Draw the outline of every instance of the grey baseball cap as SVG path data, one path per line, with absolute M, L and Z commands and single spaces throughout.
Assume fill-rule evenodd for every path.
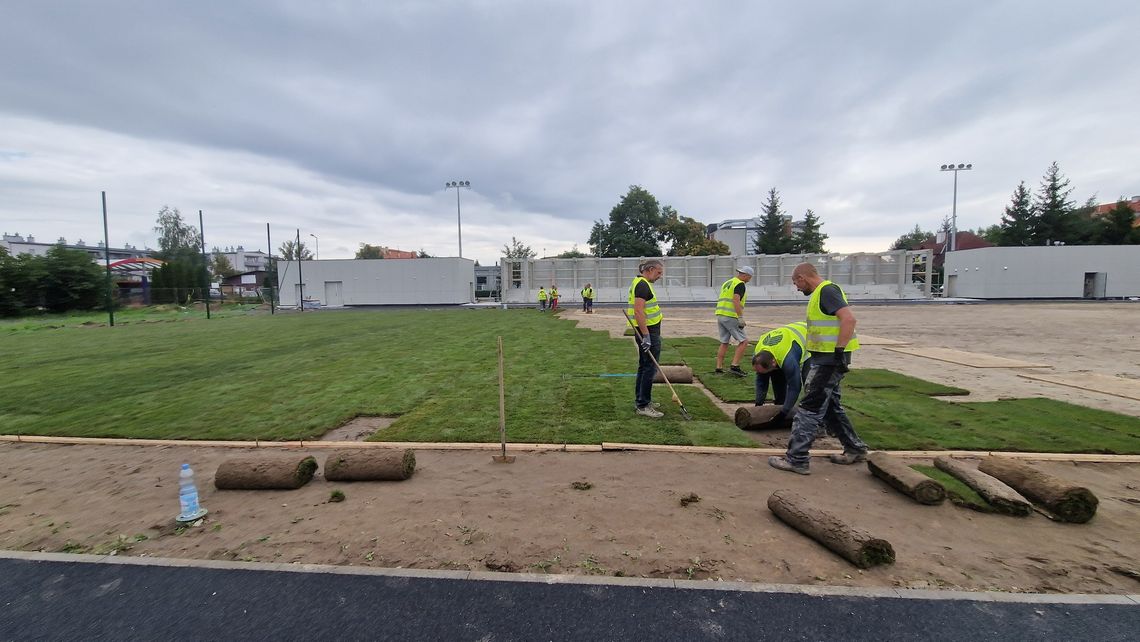
M 735 270 L 739 273 L 746 274 L 750 276 L 754 276 L 754 271 L 752 267 L 748 266 L 738 266 Z

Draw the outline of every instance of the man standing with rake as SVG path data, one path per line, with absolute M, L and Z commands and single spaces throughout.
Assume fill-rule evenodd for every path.
M 659 409 L 659 405 L 652 402 L 652 386 L 657 371 L 656 362 L 661 352 L 661 323 L 663 316 L 652 286 L 664 273 L 662 261 L 651 258 L 638 266 L 639 275 L 632 280 L 629 290 L 627 314 L 635 328 L 638 338 L 639 363 L 635 383 L 635 408 L 638 415 L 656 419 L 665 416 Z

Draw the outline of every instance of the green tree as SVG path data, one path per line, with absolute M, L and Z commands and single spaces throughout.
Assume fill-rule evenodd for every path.
M 1136 214 L 1127 201 L 1123 199 L 1116 203 L 1115 207 L 1097 220 L 1098 228 L 1097 243 L 1109 245 L 1140 244 L 1140 228 L 1133 227 L 1136 218 Z
M 99 308 L 104 302 L 106 281 L 105 270 L 92 261 L 88 253 L 80 250 L 73 250 L 57 245 L 49 250 L 42 259 L 45 276 L 40 285 L 42 294 L 43 307 L 52 312 L 64 312 L 72 310 L 83 310 Z
M 185 222 L 177 208 L 172 209 L 168 206 L 164 206 L 159 212 L 154 230 L 158 233 L 158 242 L 160 250 L 155 257 L 165 260 L 169 260 L 188 254 L 198 254 L 201 250 L 201 237 L 197 228 Z
M 303 241 L 298 243 L 296 240 L 286 240 L 279 248 L 282 260 L 290 261 L 301 260 L 313 260 L 313 254 L 307 247 Z
M 1055 161 L 1046 171 L 1039 190 L 1035 196 L 1034 207 L 1037 215 L 1038 225 L 1032 240 L 1035 245 L 1051 243 L 1058 241 L 1066 242 L 1073 241 L 1075 223 L 1073 215 L 1073 202 L 1068 198 L 1073 190 L 1069 186 L 1069 180 L 1062 175 L 1058 165 Z
M 524 244 L 512 235 L 511 244 L 503 246 L 503 256 L 508 259 L 525 259 L 534 258 L 537 254 L 530 246 Z
M 665 206 L 662 210 L 663 222 L 660 227 L 660 233 L 662 240 L 670 244 L 667 256 L 693 256 L 726 255 L 730 254 L 730 248 L 723 242 L 708 238 L 706 230 L 706 225 L 695 219 L 685 216 L 680 216 L 672 206 Z
M 355 259 L 384 259 L 382 246 L 361 243 L 359 248 L 355 255 Z
M 999 244 L 1003 246 L 1025 246 L 1035 244 L 1038 235 L 1039 221 L 1037 212 L 1030 200 L 1030 193 L 1023 180 L 1013 192 L 1010 205 L 1006 206 L 1000 224 Z
M 558 254 L 556 258 L 585 258 L 589 256 L 586 253 L 579 251 L 577 244 L 574 244 L 571 250 L 565 251 L 559 254 Z
M 417 258 L 434 258 L 429 254 L 422 248 L 418 251 Z
M 232 265 L 227 256 L 215 246 L 212 251 L 209 266 L 210 274 L 216 279 L 222 279 L 240 274 Z
M 593 255 L 603 257 L 619 257 L 660 256 L 660 228 L 664 220 L 658 201 L 651 193 L 637 185 L 632 185 L 619 203 L 611 209 L 608 223 L 596 220 L 588 240 Z
M 981 238 L 995 245 L 1000 245 L 1002 231 L 1000 224 L 994 224 L 987 227 L 979 227 L 974 233 Z
M 19 287 L 23 286 L 19 267 L 19 263 L 16 258 L 11 256 L 6 248 L 0 246 L 0 317 L 7 317 L 18 316 L 24 311 L 24 305 L 20 298 Z
M 821 232 L 822 222 L 811 209 L 807 209 L 804 218 L 802 228 L 792 235 L 791 253 L 814 254 L 820 254 L 825 253 L 824 243 L 829 236 Z
M 774 186 L 769 192 L 767 200 L 762 207 L 762 211 L 754 253 L 759 254 L 787 254 L 793 251 L 792 239 L 785 215 L 782 209 L 777 190 Z
M 890 246 L 889 250 L 907 250 L 914 249 L 935 236 L 933 232 L 922 230 L 917 223 L 913 230 L 901 236 Z

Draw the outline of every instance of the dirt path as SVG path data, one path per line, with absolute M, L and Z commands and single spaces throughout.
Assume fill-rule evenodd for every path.
M 1102 498 L 1099 513 L 1088 525 L 1058 525 L 1039 515 L 1022 519 L 979 514 L 947 504 L 936 507 L 918 506 L 871 477 L 865 469 L 817 462 L 809 478 L 771 470 L 760 457 L 745 455 L 679 455 L 660 453 L 522 453 L 514 465 L 493 465 L 487 453 L 421 451 L 416 476 L 404 483 L 329 484 L 320 477 L 298 491 L 214 491 L 211 473 L 234 450 L 199 448 L 32 445 L 0 443 L 0 547 L 24 550 L 95 552 L 187 558 L 663 577 L 860 586 L 955 588 L 976 590 L 1113 593 L 1140 593 L 1140 583 L 1122 573 L 1139 571 L 1140 465 L 1041 464 L 1045 470 L 1087 485 Z M 893 543 L 899 560 L 892 566 L 859 571 L 776 520 L 765 507 L 768 494 L 789 487 Z M 211 512 L 201 525 L 175 530 L 178 466 L 189 461 L 198 472 L 202 502 Z M 348 498 L 342 503 L 326 503 L 332 488 L 341 488 Z M 701 501 L 682 508 L 679 498 L 695 492 Z M 573 490 L 573 481 L 589 481 L 590 490 Z
M 904 342 L 921 347 L 940 347 L 1053 365 L 1033 371 L 1075 377 L 1088 372 L 1140 381 L 1140 304 L 1131 302 L 1111 303 L 1073 303 L 864 305 L 854 304 L 860 334 Z M 1021 378 L 1017 369 L 983 369 L 890 351 L 883 345 L 866 345 L 856 357 L 855 367 L 882 368 L 971 391 L 970 396 L 942 398 L 950 402 L 995 400 L 1002 398 L 1044 397 L 1140 417 L 1140 401 L 1122 397 Z M 681 307 L 670 309 L 664 304 L 666 336 L 716 336 L 711 309 Z M 747 309 L 748 336 L 754 340 L 768 326 L 780 325 L 804 318 L 804 305 L 790 306 L 753 306 Z M 625 322 L 619 311 L 602 307 L 592 316 L 570 308 L 560 314 L 565 318 L 576 321 L 583 327 L 608 331 L 620 337 Z M 710 353 L 707 368 L 711 371 L 715 355 Z

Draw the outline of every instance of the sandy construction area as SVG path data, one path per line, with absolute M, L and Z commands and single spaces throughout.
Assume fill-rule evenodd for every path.
M 760 456 L 647 453 L 521 453 L 513 465 L 492 464 L 488 452 L 418 452 L 418 472 L 407 482 L 332 484 L 320 477 L 297 491 L 217 491 L 212 488 L 212 471 L 235 450 L 212 448 L 29 445 L 0 443 L 0 548 L 29 550 L 95 552 L 187 558 L 365 565 L 391 567 L 594 574 L 818 584 L 1047 592 L 1140 593 L 1140 581 L 1127 575 L 1140 571 L 1140 465 L 1040 464 L 1043 469 L 1089 486 L 1101 499 L 1100 511 L 1088 525 L 1055 524 L 1041 515 L 1019 518 L 982 514 L 951 505 L 920 506 L 874 479 L 863 466 L 844 467 L 817 461 L 809 478 L 775 471 Z M 895 565 L 861 571 L 776 520 L 765 506 L 768 495 L 779 488 L 790 488 L 892 543 L 898 556 Z M 178 466 L 189 461 L 199 473 L 202 502 L 211 512 L 199 526 L 175 530 Z M 326 503 L 334 487 L 348 496 L 343 503 Z M 696 493 L 701 501 L 682 507 L 679 499 Z M 574 481 L 590 482 L 588 491 L 571 488 Z

